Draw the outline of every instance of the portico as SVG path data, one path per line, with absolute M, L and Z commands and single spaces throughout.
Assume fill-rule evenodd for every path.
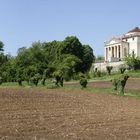
M 122 48 L 122 46 L 120 45 L 116 45 L 114 46 L 110 46 L 105 48 L 106 59 L 107 61 L 108 57 L 117 58 L 121 58 L 121 54 L 120 51 Z
M 105 61 L 118 61 L 123 59 L 128 53 L 128 48 L 127 50 L 128 46 L 128 43 L 125 42 L 125 43 L 120 39 L 112 38 L 114 39 L 112 39 L 108 42 L 106 42 L 105 47 Z

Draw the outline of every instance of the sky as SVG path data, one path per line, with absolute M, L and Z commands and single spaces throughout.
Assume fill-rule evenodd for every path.
M 16 55 L 18 49 L 25 46 L 30 47 L 32 43 L 36 41 L 47 42 L 55 40 L 62 41 L 68 36 L 75 36 L 79 39 L 82 44 L 86 44 L 90 45 L 93 49 L 93 53 L 97 56 L 104 56 L 104 42 L 110 39 L 115 36 L 119 36 L 125 34 L 130 30 L 137 26 L 140 27 L 140 16 L 139 18 L 140 10 L 140 0 L 0 0 L 0 40 L 5 44 L 4 49 L 6 54 Z

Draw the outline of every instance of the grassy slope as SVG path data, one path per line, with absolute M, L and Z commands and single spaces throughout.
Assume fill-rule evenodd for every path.
M 33 86 L 33 87 L 26 84 L 28 83 L 24 82 L 23 81 L 23 86 L 19 87 L 21 86 L 18 86 L 18 83 L 14 83 L 16 82 L 12 83 L 3 83 L 0 87 L 2 88 L 50 88 L 48 89 L 52 88 L 52 89 L 57 87 L 53 84 L 55 83 L 48 82 L 45 87 L 44 87 L 40 84 L 39 83 L 38 87 Z M 112 91 L 112 89 L 106 88 L 95 88 L 89 87 L 85 89 L 83 89 L 90 93 L 105 94 L 115 94 Z M 118 75 L 118 73 L 114 73 L 110 76 L 106 75 L 102 77 L 97 77 L 93 79 L 90 79 L 89 82 L 94 82 L 102 80 L 107 81 Z M 68 90 L 81 90 L 80 86 L 79 85 L 79 84 L 68 84 L 64 85 L 63 89 Z M 135 98 L 140 99 L 140 96 L 139 91 L 134 91 L 130 90 L 132 91 L 126 91 L 128 92 L 124 95 L 126 96 L 130 96 Z M 125 72 L 132 78 L 140 78 L 140 71 L 128 71 L 130 72 Z M 80 83 L 77 81 L 73 81 L 75 82 L 67 82 L 70 83 Z

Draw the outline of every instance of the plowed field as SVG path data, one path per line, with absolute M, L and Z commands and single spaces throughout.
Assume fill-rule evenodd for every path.
M 56 89 L 49 90 L 45 89 L 8 89 L 2 89 L 1 87 L 0 92 L 0 140 L 136 140 L 140 139 L 140 100 L 137 100 L 130 97 L 126 97 L 116 96 L 108 94 L 94 94 L 79 90 L 72 91 L 68 90 Z M 98 82 L 89 84 L 89 86 L 100 86 L 103 88 L 109 86 L 110 83 L 103 82 L 102 84 Z M 139 85 L 135 87 L 130 86 L 134 83 L 131 79 L 127 84 L 127 88 L 133 88 L 139 91 Z

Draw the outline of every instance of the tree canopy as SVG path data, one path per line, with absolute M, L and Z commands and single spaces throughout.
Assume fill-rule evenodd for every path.
M 45 42 L 41 43 L 40 41 L 34 42 L 32 43 L 31 47 L 23 47 L 18 49 L 16 57 L 8 56 L 2 54 L 1 52 L 0 60 L 1 64 L 0 71 L 0 75 L 3 79 L 5 81 L 16 81 L 20 83 L 22 86 L 22 81 L 27 81 L 28 83 L 33 82 L 36 86 L 39 79 L 43 78 L 43 84 L 46 78 L 48 78 L 53 77 L 54 73 L 60 72 L 63 73 L 63 77 L 65 80 L 69 80 L 73 78 L 75 74 L 77 74 L 80 72 L 84 72 L 82 73 L 88 72 L 95 58 L 93 52 L 92 48 L 88 45 L 84 45 L 80 42 L 78 38 L 74 36 L 68 36 L 62 41 L 57 41 L 55 40 L 51 42 Z M 2 52 L 4 46 L 3 42 L 0 41 L 0 51 Z

